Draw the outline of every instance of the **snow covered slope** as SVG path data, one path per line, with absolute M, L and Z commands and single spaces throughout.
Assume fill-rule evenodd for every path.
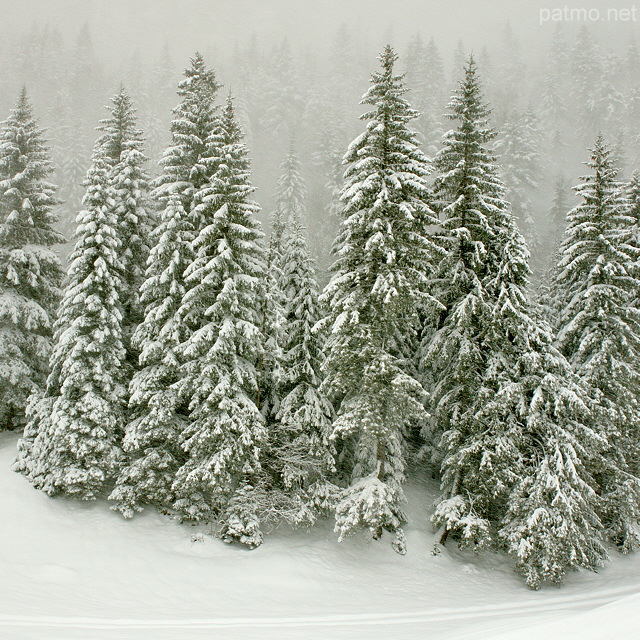
M 501 556 L 464 554 L 454 550 L 432 557 L 433 536 L 429 532 L 424 487 L 408 487 L 412 524 L 407 528 L 408 554 L 403 557 L 393 552 L 388 539 L 374 543 L 358 536 L 339 544 L 329 522 L 305 532 L 282 528 L 268 535 L 263 546 L 252 552 L 197 533 L 200 528 L 183 526 L 151 511 L 126 522 L 104 502 L 81 503 L 64 499 L 50 499 L 8 468 L 14 456 L 16 435 L 0 433 L 0 639 L 103 639 L 188 640 L 192 638 L 238 639 L 339 638 L 393 639 L 438 637 L 457 638 L 640 638 L 640 556 L 618 557 L 599 574 L 577 573 L 569 576 L 564 587 L 530 592 Z

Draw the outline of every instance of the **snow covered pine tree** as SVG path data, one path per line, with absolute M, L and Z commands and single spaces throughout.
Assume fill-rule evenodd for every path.
M 561 580 L 567 568 L 578 566 L 595 568 L 606 554 L 599 538 L 599 520 L 592 506 L 595 493 L 588 464 L 597 457 L 603 442 L 589 425 L 588 397 L 565 358 L 553 347 L 551 329 L 539 321 L 527 299 L 528 252 L 507 204 L 493 157 L 485 147 L 494 134 L 487 124 L 489 110 L 484 104 L 473 58 L 465 68 L 465 77 L 451 102 L 452 116 L 460 126 L 448 134 L 434 164 L 441 173 L 434 185 L 441 202 L 443 219 L 439 240 L 449 254 L 440 264 L 435 292 L 442 306 L 432 315 L 424 366 L 430 369 L 434 384 L 430 405 L 433 413 L 433 437 L 439 440 L 443 495 L 431 520 L 441 529 L 440 543 L 453 533 L 461 545 L 477 548 L 489 543 L 497 526 L 498 538 L 515 558 L 519 569 L 531 587 L 538 587 L 542 580 Z
M 422 402 L 424 393 L 420 384 L 405 372 L 395 344 L 397 333 L 417 330 L 417 309 L 428 297 L 426 291 L 435 249 L 428 237 L 427 227 L 438 222 L 428 203 L 432 197 L 427 184 L 429 164 L 417 145 L 416 136 L 406 125 L 418 115 L 403 98 L 402 76 L 394 75 L 393 67 L 398 55 L 387 45 L 379 59 L 383 68 L 371 77 L 371 86 L 361 101 L 373 108 L 361 117 L 368 121 L 366 130 L 350 146 L 344 160 L 348 165 L 342 197 L 344 222 L 336 242 L 334 274 L 321 297 L 330 311 L 323 324 L 328 332 L 324 368 L 326 376 L 321 389 L 338 407 L 332 436 L 352 450 L 352 457 L 347 459 L 350 486 L 344 491 L 336 513 L 336 529 L 341 538 L 360 526 L 368 529 L 375 538 L 380 538 L 384 529 L 396 533 L 396 549 L 404 553 L 404 537 L 402 531 L 404 494 L 401 486 L 405 477 L 403 431 L 410 420 L 425 416 Z
M 329 481 L 329 474 L 334 470 L 333 447 L 328 438 L 333 414 L 332 406 L 319 390 L 321 379 L 322 336 L 313 329 L 320 319 L 317 284 L 302 219 L 306 216 L 305 199 L 305 187 L 300 171 L 300 162 L 296 153 L 291 148 L 282 166 L 282 172 L 277 188 L 278 202 L 274 219 L 279 236 L 277 245 L 272 242 L 269 267 L 279 276 L 275 285 L 281 299 L 284 328 L 280 336 L 281 361 L 277 389 L 278 404 L 274 423 L 269 430 L 268 460 L 264 464 L 275 471 L 277 483 L 293 504 L 292 521 L 297 522 L 314 522 L 318 512 L 327 512 L 331 508 L 337 488 Z
M 58 203 L 55 197 L 57 187 L 46 180 L 52 171 L 47 148 L 35 121 L 27 94 L 24 88 L 11 115 L 0 127 L 0 429 L 21 429 L 25 423 L 25 410 L 30 393 L 44 388 L 51 345 L 52 319 L 59 296 L 63 273 L 58 256 L 50 249 L 54 245 L 64 242 L 64 238 L 51 227 L 57 219 L 51 209 Z
M 217 108 L 213 102 L 219 87 L 213 71 L 207 68 L 201 55 L 196 53 L 178 86 L 178 95 L 183 99 L 175 109 L 171 126 L 172 140 L 161 161 L 162 173 L 154 183 L 153 199 L 165 204 L 159 225 L 151 237 L 154 243 L 141 289 L 141 302 L 145 307 L 144 318 L 133 335 L 132 347 L 140 352 L 139 369 L 134 375 L 129 387 L 129 417 L 123 442 L 126 461 L 110 499 L 117 501 L 115 507 L 128 517 L 148 503 L 163 508 L 170 508 L 176 500 L 171 488 L 177 471 L 186 460 L 182 445 L 182 434 L 187 424 L 189 393 L 180 398 L 176 386 L 180 378 L 180 346 L 190 335 L 192 328 L 179 313 L 187 287 L 183 274 L 194 258 L 193 241 L 205 223 L 198 212 L 194 211 L 194 195 L 210 178 L 216 167 L 209 154 L 209 137 L 217 122 Z
M 116 474 L 121 454 L 118 443 L 121 438 L 125 405 L 124 353 L 118 293 L 122 286 L 117 258 L 119 248 L 114 207 L 114 191 L 110 183 L 110 165 L 98 146 L 86 180 L 87 192 L 83 201 L 85 209 L 79 213 L 76 245 L 72 254 L 62 302 L 56 323 L 51 368 L 44 397 L 35 400 L 25 432 L 26 446 L 20 447 L 15 469 L 22 472 L 39 488 L 51 495 L 63 493 L 84 499 L 94 499 Z
M 640 545 L 637 523 L 640 518 L 640 456 L 638 449 L 640 442 L 640 309 L 636 306 L 640 284 L 638 265 L 640 254 L 636 236 L 636 223 L 603 139 L 600 135 L 596 140 L 588 166 L 592 171 L 575 190 L 582 201 L 566 215 L 568 224 L 554 283 L 557 301 L 554 307 L 561 310 L 557 323 L 559 346 L 578 375 L 592 389 L 597 406 L 596 424 L 609 443 L 606 467 L 594 470 L 603 501 L 601 516 L 610 538 L 623 550 L 637 549 Z
M 143 133 L 137 127 L 136 114 L 125 88 L 121 86 L 117 94 L 113 97 L 110 117 L 101 121 L 98 130 L 103 132 L 96 144 L 101 148 L 104 158 L 110 163 L 110 178 L 114 193 L 118 236 L 120 243 L 118 262 L 122 271 L 122 290 L 118 293 L 123 316 L 122 321 L 123 335 L 127 352 L 127 365 L 133 373 L 137 368 L 138 353 L 131 345 L 131 335 L 142 319 L 143 311 L 139 298 L 149 251 L 148 243 L 151 231 L 155 225 L 154 217 L 151 213 L 148 198 L 148 177 L 144 169 L 147 159 L 143 153 Z
M 259 545 L 262 537 L 252 495 L 260 472 L 260 454 L 266 438 L 264 419 L 258 407 L 258 366 L 264 346 L 257 300 L 264 298 L 265 257 L 262 245 L 263 235 L 254 217 L 259 207 L 248 198 L 254 189 L 250 182 L 249 164 L 240 129 L 235 119 L 233 105 L 230 97 L 216 127 L 209 139 L 209 152 L 217 169 L 209 182 L 203 185 L 194 197 L 198 204 L 194 210 L 200 219 L 208 221 L 194 241 L 195 258 L 185 272 L 186 291 L 178 314 L 194 329 L 181 348 L 184 374 L 177 387 L 191 394 L 189 423 L 183 435 L 183 446 L 188 458 L 177 473 L 173 486 L 176 497 L 175 508 L 186 518 L 203 521 L 221 513 L 224 521 L 223 536 L 228 540 L 237 540 L 252 547 Z

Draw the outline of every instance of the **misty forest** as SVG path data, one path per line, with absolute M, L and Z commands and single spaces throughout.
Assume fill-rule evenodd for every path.
M 353 24 L 338 25 L 323 47 L 236 31 L 234 44 L 196 41 L 190 54 L 172 42 L 104 57 L 99 20 L 64 29 L 31 17 L 0 42 L 0 395 L 0 429 L 20 434 L 12 468 L 45 494 L 104 502 L 128 519 L 150 509 L 185 523 L 206 523 L 212 535 L 253 548 L 269 543 L 267 532 L 280 525 L 307 527 L 332 519 L 337 542 L 355 533 L 409 555 L 405 485 L 416 477 L 440 487 L 438 500 L 424 500 L 438 556 L 452 548 L 505 555 L 530 588 L 562 581 L 569 570 L 600 568 L 611 555 L 640 549 L 640 46 L 630 37 L 605 42 L 592 24 L 554 24 L 533 49 L 522 43 L 516 30 L 502 21 L 484 44 L 443 46 L 427 24 L 367 37 Z

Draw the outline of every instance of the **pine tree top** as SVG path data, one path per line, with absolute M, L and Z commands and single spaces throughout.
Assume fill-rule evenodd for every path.
M 112 105 L 104 107 L 110 111 L 110 117 L 100 121 L 99 130 L 105 133 L 97 139 L 96 148 L 101 148 L 105 157 L 113 164 L 120 162 L 122 153 L 127 149 L 134 148 L 140 150 L 142 146 L 142 131 L 137 128 L 136 111 L 133 107 L 132 101 L 123 84 L 121 84 L 119 90 L 112 99 Z
M 341 192 L 343 227 L 336 245 L 337 261 L 332 269 L 337 273 L 323 295 L 344 299 L 338 304 L 363 304 L 373 316 L 378 304 L 388 309 L 397 304 L 410 314 L 409 303 L 415 309 L 417 299 L 425 295 L 425 282 L 434 248 L 426 230 L 429 225 L 437 224 L 437 219 L 429 205 L 432 197 L 427 178 L 430 172 L 429 162 L 418 146 L 416 133 L 407 126 L 418 114 L 403 97 L 406 90 L 402 82 L 403 76 L 394 74 L 393 67 L 398 55 L 387 45 L 379 58 L 382 69 L 371 76 L 371 84 L 361 102 L 375 107 L 360 118 L 368 121 L 365 131 L 352 142 L 342 161 L 347 165 L 344 187 Z M 355 288 L 352 294 L 347 293 L 350 287 Z
M 210 138 L 217 125 L 217 107 L 214 103 L 217 91 L 221 87 L 216 80 L 215 73 L 206 67 L 203 57 L 197 52 L 178 86 L 178 95 L 182 97 L 181 103 L 173 109 L 174 118 L 171 124 L 172 144 L 166 150 L 160 163 L 163 171 L 154 183 L 156 189 L 153 195 L 160 198 L 166 197 L 172 192 L 177 191 L 181 193 L 186 211 L 190 211 L 194 193 L 208 182 L 216 167 L 210 164 Z
M 20 92 L 16 105 L 11 114 L 0 126 L 0 242 L 3 246 L 16 248 L 29 244 L 51 246 L 65 241 L 63 237 L 50 227 L 58 220 L 51 208 L 60 203 L 55 196 L 58 187 L 46 180 L 53 171 L 50 160 L 48 148 L 43 138 L 43 131 L 38 127 L 25 87 Z
M 582 177 L 582 183 L 573 189 L 583 200 L 567 214 L 567 226 L 566 235 L 561 248 L 563 255 L 559 265 L 559 281 L 569 280 L 579 287 L 589 286 L 590 279 L 585 279 L 585 270 L 590 272 L 592 277 L 598 274 L 597 279 L 609 277 L 614 272 L 604 263 L 630 260 L 633 252 L 629 244 L 632 232 L 633 220 L 629 216 L 629 207 L 617 178 L 618 171 L 611 159 L 611 154 L 602 136 L 598 135 L 591 153 L 591 159 L 585 163 L 593 172 Z
M 488 122 L 490 109 L 484 102 L 476 64 L 472 55 L 465 68 L 465 75 L 449 104 L 450 118 L 458 121 L 458 127 L 445 135 L 442 148 L 434 158 L 434 168 L 441 173 L 434 182 L 434 191 L 440 202 L 444 219 L 442 224 L 448 238 L 455 239 L 459 249 L 454 253 L 461 257 L 465 267 L 480 273 L 489 260 L 501 260 L 502 242 L 499 235 L 511 229 L 514 223 L 505 198 L 505 186 L 498 176 L 495 156 L 486 146 L 496 135 Z
M 207 67 L 203 57 L 198 51 L 190 61 L 192 65 L 184 70 L 184 79 L 179 82 L 178 87 L 178 95 L 185 97 L 195 93 L 204 94 L 200 97 L 213 101 L 217 91 L 223 86 L 217 82 L 215 72 Z
M 496 133 L 487 123 L 492 111 L 484 101 L 481 83 L 477 73 L 477 65 L 472 54 L 464 68 L 464 79 L 460 83 L 449 104 L 450 113 L 447 117 L 460 122 L 459 127 L 460 134 L 469 136 L 478 144 L 485 144 L 495 137 Z

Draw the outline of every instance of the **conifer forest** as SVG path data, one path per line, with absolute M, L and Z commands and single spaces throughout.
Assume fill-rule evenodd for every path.
M 109 2 L 64 26 L 50 9 L 27 17 L 10 1 L 0 43 L 0 429 L 16 434 L 11 469 L 54 500 L 96 501 L 134 524 L 144 510 L 182 524 L 206 525 L 210 536 L 251 549 L 269 545 L 272 530 L 285 526 L 309 531 L 330 520 L 336 546 L 357 535 L 411 557 L 407 483 L 437 487 L 437 497 L 418 504 L 433 537 L 433 556 L 459 551 L 501 555 L 532 590 L 562 581 L 574 570 L 600 571 L 613 555 L 640 552 L 640 42 L 635 24 L 551 20 L 536 8 L 526 29 L 493 12 L 493 30 L 437 30 L 428 21 L 430 3 L 394 23 L 371 28 L 382 5 L 409 13 L 415 2 L 380 3 L 322 22 L 315 37 L 243 26 L 239 16 L 190 37 L 170 31 L 170 17 L 193 9 L 193 21 L 215 20 L 232 2 Z M 118 19 L 139 29 L 140 44 L 123 32 L 116 38 Z M 80 4 L 64 0 L 67 12 Z

